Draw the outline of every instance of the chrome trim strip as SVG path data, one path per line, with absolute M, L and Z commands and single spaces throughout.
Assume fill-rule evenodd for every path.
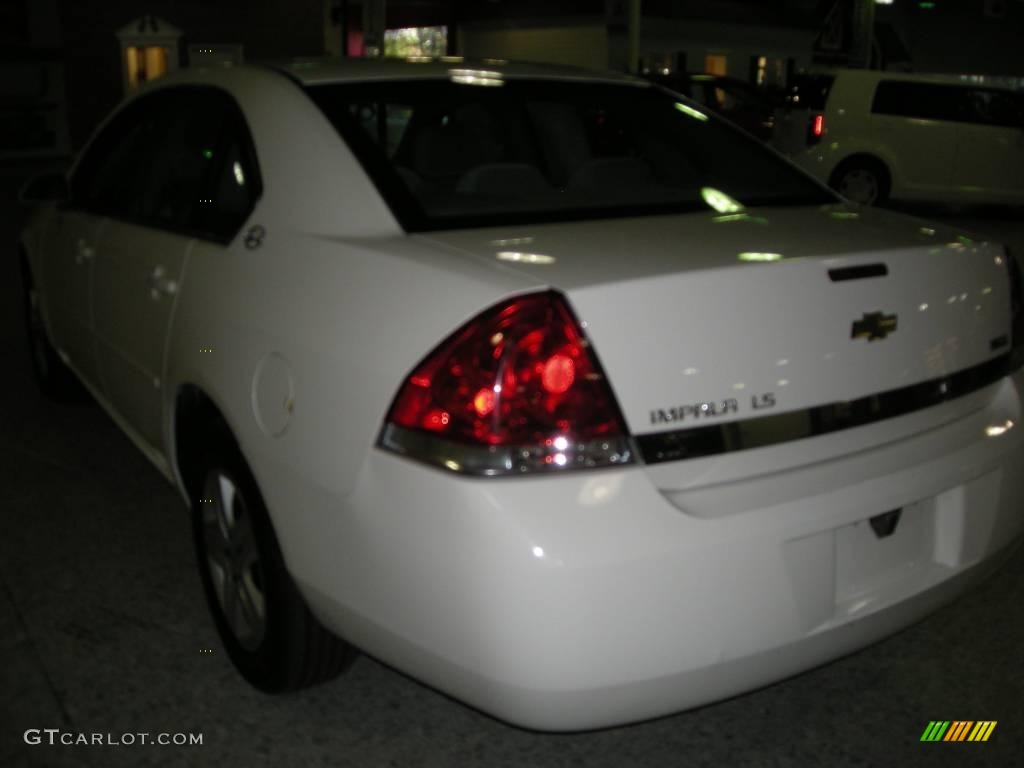
M 635 439 L 641 459 L 648 465 L 763 447 L 816 436 L 864 425 L 910 413 L 977 391 L 1001 379 L 1020 367 L 1019 356 L 1007 354 L 981 364 L 944 377 L 846 402 L 840 402 L 784 413 L 735 421 L 713 426 L 702 426 L 665 432 L 637 435 Z

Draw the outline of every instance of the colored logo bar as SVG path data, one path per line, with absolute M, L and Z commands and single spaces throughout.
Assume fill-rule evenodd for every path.
M 995 728 L 997 721 L 930 721 L 919 741 L 987 741 Z

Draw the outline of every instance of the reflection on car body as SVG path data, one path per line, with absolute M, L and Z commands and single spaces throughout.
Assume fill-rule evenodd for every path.
M 675 73 L 675 74 L 651 76 L 651 80 L 692 99 L 708 109 L 742 128 L 763 141 L 770 141 L 774 131 L 776 100 L 772 92 L 766 89 L 738 79 L 725 76 L 700 73 Z

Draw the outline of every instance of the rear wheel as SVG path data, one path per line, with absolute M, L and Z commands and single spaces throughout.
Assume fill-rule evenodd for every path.
M 330 633 L 312 615 L 286 569 L 266 508 L 250 472 L 235 450 L 225 449 L 206 460 L 199 498 L 193 499 L 193 525 L 196 550 L 206 598 L 226 651 L 239 672 L 252 686 L 269 693 L 278 693 L 301 688 L 334 678 L 354 660 L 354 648 Z
M 61 359 L 49 339 L 42 312 L 41 296 L 28 270 L 27 265 L 23 265 L 23 276 L 26 328 L 33 372 L 39 390 L 48 398 L 59 401 L 79 400 L 83 398 L 83 389 L 73 374 Z
M 869 206 L 880 204 L 887 199 L 890 189 L 890 181 L 888 172 L 882 163 L 871 158 L 855 158 L 845 162 L 834 172 L 829 185 L 850 201 Z

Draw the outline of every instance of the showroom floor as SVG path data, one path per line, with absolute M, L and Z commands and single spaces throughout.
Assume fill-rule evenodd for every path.
M 235 673 L 222 652 L 204 604 L 194 564 L 187 518 L 180 498 L 95 405 L 56 406 L 39 398 L 30 382 L 13 243 L 19 212 L 13 192 L 25 171 L 0 171 L 0 493 L 0 766 L 416 766 L 609 766 L 872 766 L 1019 765 L 1024 746 L 1024 548 L 980 588 L 903 633 L 835 663 L 759 691 L 687 713 L 630 727 L 573 735 L 542 735 L 507 726 L 445 697 L 368 658 L 360 658 L 345 678 L 302 694 L 273 699 L 252 691 Z M 49 729 L 127 741 L 122 734 L 202 734 L 202 745 L 73 745 L 25 744 L 26 729 Z M 998 720 L 989 743 L 920 743 L 922 731 L 934 719 Z M 1012 241 L 1024 257 L 1022 211 L 982 212 L 953 220 Z

